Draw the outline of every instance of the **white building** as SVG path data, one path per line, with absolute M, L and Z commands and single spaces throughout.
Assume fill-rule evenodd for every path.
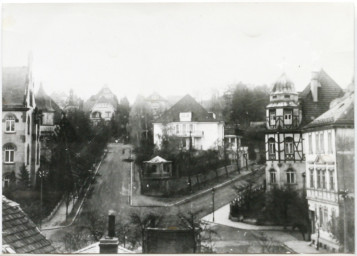
M 192 142 L 192 147 L 200 150 L 217 149 L 223 145 L 224 135 L 224 122 L 217 119 L 214 113 L 210 113 L 199 104 L 194 98 L 189 95 L 186 95 L 157 119 L 153 123 L 153 130 L 154 144 L 159 147 L 161 146 L 162 139 L 164 135 L 174 136 L 180 138 L 181 138 L 182 147 L 188 149 Z
M 104 121 L 110 121 L 111 119 L 114 115 L 116 111 L 118 106 L 118 102 L 117 98 L 107 86 L 105 86 L 95 95 L 91 96 L 87 102 L 86 102 L 84 107 L 86 111 L 90 112 L 90 118 L 93 123 L 96 124 L 103 120 Z
M 332 237 L 331 231 L 333 219 L 340 214 L 340 209 L 339 204 L 341 201 L 338 192 L 347 190 L 353 195 L 354 189 L 354 92 L 349 92 L 343 97 L 332 102 L 332 107 L 326 112 L 304 127 L 304 134 L 306 161 L 306 192 L 308 201 L 312 232 L 312 239 L 314 243 L 334 251 L 338 250 L 339 246 L 338 242 Z

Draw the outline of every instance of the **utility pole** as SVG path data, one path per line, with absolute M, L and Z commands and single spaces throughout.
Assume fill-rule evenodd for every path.
M 215 212 L 214 214 L 215 210 L 215 199 L 214 201 L 215 197 L 214 199 L 215 195 L 215 189 L 213 186 L 212 191 L 212 221 L 214 224 L 215 220 Z

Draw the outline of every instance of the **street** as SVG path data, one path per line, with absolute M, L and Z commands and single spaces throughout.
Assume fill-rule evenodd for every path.
M 87 198 L 79 217 L 71 227 L 55 230 L 44 231 L 45 236 L 52 240 L 57 247 L 63 248 L 63 238 L 64 234 L 74 229 L 77 224 L 86 213 L 96 212 L 97 214 L 106 216 L 109 210 L 115 210 L 120 217 L 120 222 L 129 222 L 130 213 L 135 212 L 154 212 L 158 215 L 184 213 L 193 212 L 197 219 L 202 217 L 212 212 L 212 194 L 211 192 L 195 197 L 191 200 L 183 203 L 177 206 L 169 207 L 135 207 L 129 205 L 130 179 L 130 163 L 122 160 L 129 158 L 131 145 L 126 145 L 114 143 L 108 144 L 108 151 L 107 155 L 103 160 L 98 172 L 92 193 Z M 219 208 L 233 200 L 235 195 L 233 184 L 238 185 L 244 183 L 244 179 L 250 176 L 250 173 L 233 183 L 216 189 L 214 195 L 215 205 L 215 209 Z M 262 173 L 255 174 L 258 183 L 262 183 L 264 176 Z M 122 149 L 126 149 L 124 155 Z

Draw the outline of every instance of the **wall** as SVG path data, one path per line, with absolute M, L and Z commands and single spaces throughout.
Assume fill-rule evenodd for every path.
M 94 105 L 91 111 L 91 113 L 95 112 L 99 112 L 101 113 L 101 117 L 106 120 L 110 120 L 115 111 L 114 107 L 111 104 L 107 103 L 98 103 Z M 106 116 L 106 112 L 110 112 L 110 116 L 108 117 Z
M 147 195 L 158 196 L 169 195 L 174 194 L 180 192 L 187 192 L 189 189 L 189 177 L 179 177 L 181 178 L 153 179 L 145 179 L 141 178 L 141 193 Z M 217 177 L 221 177 L 226 175 L 226 171 L 224 167 L 217 169 L 217 172 L 210 170 L 203 174 L 195 175 L 191 177 L 191 186 L 198 186 L 212 180 L 217 179 Z M 236 171 L 236 165 L 232 165 L 227 167 L 229 173 Z
M 286 172 L 288 168 L 293 168 L 295 171 L 295 177 L 296 181 L 295 184 L 290 184 L 293 188 L 298 189 L 302 189 L 304 185 L 304 180 L 302 175 L 305 171 L 305 161 L 299 162 L 288 161 L 284 162 L 280 162 L 276 161 L 272 162 L 273 161 L 267 161 L 266 166 L 266 174 L 267 188 L 268 190 L 272 188 L 272 185 L 270 179 L 270 169 L 273 169 L 272 168 L 276 170 L 276 185 L 280 187 L 280 188 L 284 188 L 287 184 L 287 177 Z

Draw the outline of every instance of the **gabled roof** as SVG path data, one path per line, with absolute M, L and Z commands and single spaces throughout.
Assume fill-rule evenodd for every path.
M 330 102 L 334 99 L 343 96 L 343 91 L 341 87 L 322 69 L 316 74 L 316 79 L 322 86 L 318 88 L 318 102 L 313 102 L 311 90 L 311 82 L 307 85 L 305 89 L 300 93 L 299 97 L 301 101 L 303 117 L 302 124 L 307 124 L 328 110 Z
M 168 161 L 159 156 L 157 156 L 148 161 L 144 161 L 144 163 L 152 163 L 150 164 L 159 163 L 169 163 L 172 161 Z
M 154 123 L 160 123 L 179 122 L 180 120 L 180 113 L 185 112 L 191 112 L 192 114 L 192 118 L 191 120 L 195 122 L 219 122 L 220 120 L 215 119 L 212 114 L 213 113 L 210 113 L 204 108 L 191 96 L 187 94 L 186 96 L 185 96 L 169 109 L 164 112 L 159 118 L 154 121 Z
M 26 107 L 26 93 L 28 82 L 29 71 L 27 67 L 6 67 L 2 69 L 2 102 L 3 106 L 20 107 Z
M 118 102 L 117 98 L 108 87 L 108 86 L 105 85 L 97 94 L 92 96 L 85 102 L 84 106 L 84 110 L 87 111 L 91 111 L 92 108 L 98 103 L 108 103 L 110 104 L 116 109 L 118 105 Z
M 10 246 L 16 253 L 21 254 L 29 253 L 42 254 L 55 253 L 56 251 L 49 241 L 42 235 L 36 226 L 21 209 L 18 204 L 10 200 L 3 196 L 2 201 L 2 244 L 5 245 Z
M 333 125 L 331 126 L 348 125 L 354 125 L 354 92 L 349 92 L 343 97 L 342 97 L 340 102 L 333 105 L 333 107 L 321 115 L 303 128 L 306 129 L 324 126 L 328 126 Z
M 36 107 L 44 112 L 54 112 L 54 123 L 58 123 L 60 121 L 61 115 L 62 110 L 61 109 L 57 104 L 50 96 L 46 94 L 43 88 L 42 83 L 36 95 L 35 96 Z

